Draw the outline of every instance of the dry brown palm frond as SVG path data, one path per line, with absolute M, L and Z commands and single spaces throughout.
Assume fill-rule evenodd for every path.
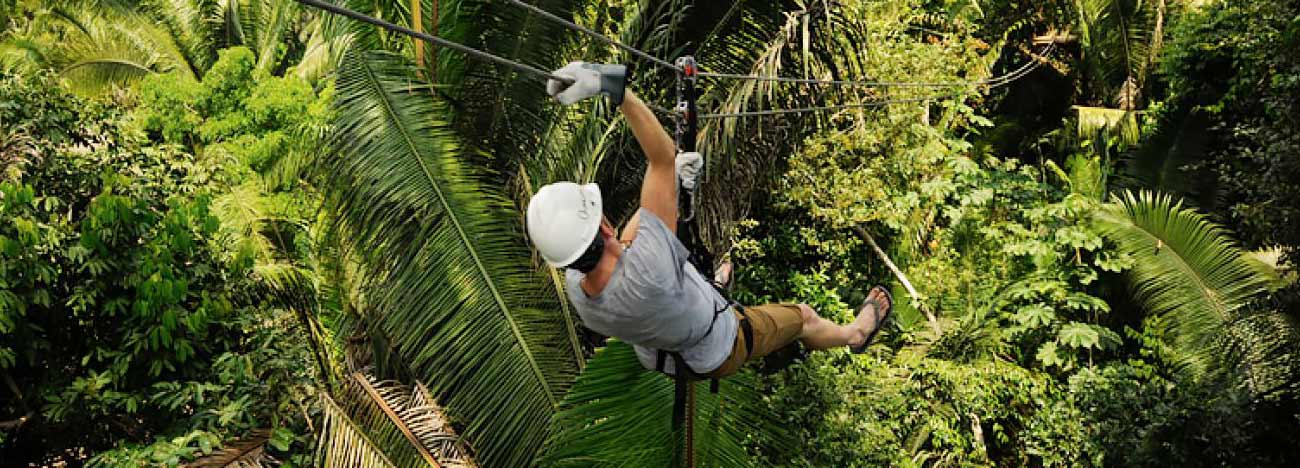
M 387 468 L 396 466 L 366 435 L 359 425 L 349 417 L 346 411 L 327 395 L 322 393 L 322 411 L 324 415 L 318 447 L 317 460 L 320 465 L 327 468 L 337 467 L 356 468 Z
M 411 408 L 423 408 L 422 414 L 416 414 L 411 422 L 413 426 L 421 429 L 417 434 L 425 445 L 433 450 L 435 455 L 444 466 L 451 467 L 477 467 L 471 455 L 472 451 L 466 442 L 458 436 L 455 430 L 437 405 L 429 390 L 421 382 L 416 382 L 412 389 Z M 421 413 L 421 411 L 412 411 L 412 413 Z
M 220 450 L 208 455 L 201 457 L 190 463 L 182 466 L 189 468 L 258 468 L 277 465 L 276 461 L 265 452 L 265 446 L 270 437 L 271 431 L 267 429 L 257 429 L 247 436 L 227 444 Z
M 430 466 L 476 466 L 470 455 L 469 447 L 458 436 L 425 386 L 420 383 L 410 386 L 392 381 L 382 381 L 366 373 L 355 372 L 344 390 L 344 406 L 349 414 L 391 459 L 403 466 L 425 465 Z

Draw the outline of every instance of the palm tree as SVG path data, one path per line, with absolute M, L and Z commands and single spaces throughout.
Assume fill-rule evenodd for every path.
M 1081 49 L 1079 61 L 1085 97 L 1099 104 L 1110 104 L 1121 110 L 1134 110 L 1141 107 L 1142 95 L 1148 76 L 1156 61 L 1163 44 L 1165 16 L 1167 7 L 1165 0 L 1075 0 L 1076 28 Z
M 32 18 L 23 20 L 4 33 L 2 64 L 7 69 L 19 72 L 45 68 L 56 69 L 80 92 L 93 92 L 103 89 L 107 84 L 128 82 L 151 73 L 176 71 L 194 76 L 194 71 L 176 37 L 139 12 L 128 10 L 50 7 L 45 5 L 32 13 Z
M 1280 284 L 1274 270 L 1235 247 L 1224 229 L 1170 196 L 1143 191 L 1137 194 L 1126 192 L 1096 212 L 1095 225 L 1121 252 L 1138 260 L 1126 276 L 1135 302 L 1169 331 L 1171 343 L 1191 377 L 1242 372 L 1253 396 L 1267 395 L 1293 387 L 1297 359 L 1300 355 L 1300 334 L 1293 319 L 1279 312 L 1252 306 L 1252 302 Z
M 351 51 L 338 72 L 336 155 L 328 164 L 335 189 L 330 196 L 348 244 L 362 254 L 370 275 L 368 297 L 380 311 L 379 326 L 413 373 L 424 377 L 452 414 L 467 423 L 465 435 L 473 441 L 479 458 L 490 465 L 519 466 L 528 464 L 543 440 L 549 417 L 572 382 L 582 357 L 572 345 L 575 332 L 556 311 L 561 309 L 552 283 L 536 269 L 517 229 L 517 216 L 507 201 L 464 156 L 447 127 L 438 121 L 439 108 L 428 85 L 416 84 L 415 71 L 404 58 L 390 53 Z
M 300 57 L 310 59 L 306 76 L 322 76 L 321 64 L 331 62 L 321 56 L 322 46 L 336 59 L 339 47 L 327 47 L 346 35 L 345 31 L 308 23 L 299 5 L 292 0 L 150 0 L 139 2 L 126 2 L 115 0 L 69 0 L 30 7 L 31 19 L 7 30 L 0 51 L 0 64 L 9 69 L 26 70 L 45 68 L 57 70 L 80 91 L 93 94 L 115 86 L 122 86 L 151 73 L 180 72 L 198 80 L 216 60 L 218 50 L 237 45 L 247 46 L 257 54 L 257 70 L 262 73 L 281 74 Z M 312 34 L 299 43 L 299 32 L 306 29 Z M 312 54 L 303 55 L 308 44 L 316 46 Z

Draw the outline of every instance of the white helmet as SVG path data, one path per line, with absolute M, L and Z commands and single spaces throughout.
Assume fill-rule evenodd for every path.
M 536 248 L 550 265 L 558 268 L 567 266 L 579 258 L 594 240 L 602 219 L 602 200 L 599 186 L 594 183 L 580 185 L 570 182 L 559 182 L 543 186 L 530 200 L 526 217 L 527 231 Z

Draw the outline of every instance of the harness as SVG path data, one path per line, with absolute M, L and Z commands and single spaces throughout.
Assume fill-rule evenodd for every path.
M 680 352 L 660 349 L 657 352 L 655 371 L 671 376 L 677 384 L 676 392 L 682 392 L 691 381 L 702 380 L 710 380 L 710 391 L 716 394 L 719 389 L 719 378 L 710 376 L 706 373 L 697 372 L 687 364 Z M 729 301 L 726 305 L 714 311 L 710 325 L 704 336 L 694 343 L 698 344 L 711 335 L 719 315 L 735 308 L 739 311 L 741 316 L 738 325 L 745 339 L 745 356 L 747 361 L 753 350 L 753 328 L 744 307 L 736 303 Z M 680 422 L 677 406 L 675 402 L 673 423 L 676 430 Z M 673 373 L 668 373 L 665 366 L 668 359 L 672 359 L 673 365 Z

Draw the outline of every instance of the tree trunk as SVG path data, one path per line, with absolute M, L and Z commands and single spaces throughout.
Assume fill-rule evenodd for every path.
M 941 336 L 942 332 L 936 317 L 924 304 L 920 296 L 906 276 L 892 261 L 884 251 L 879 246 L 871 235 L 864 229 L 858 226 L 853 226 L 854 231 L 868 243 L 873 250 L 902 284 L 912 298 L 915 305 L 925 316 L 930 326 L 937 336 Z

